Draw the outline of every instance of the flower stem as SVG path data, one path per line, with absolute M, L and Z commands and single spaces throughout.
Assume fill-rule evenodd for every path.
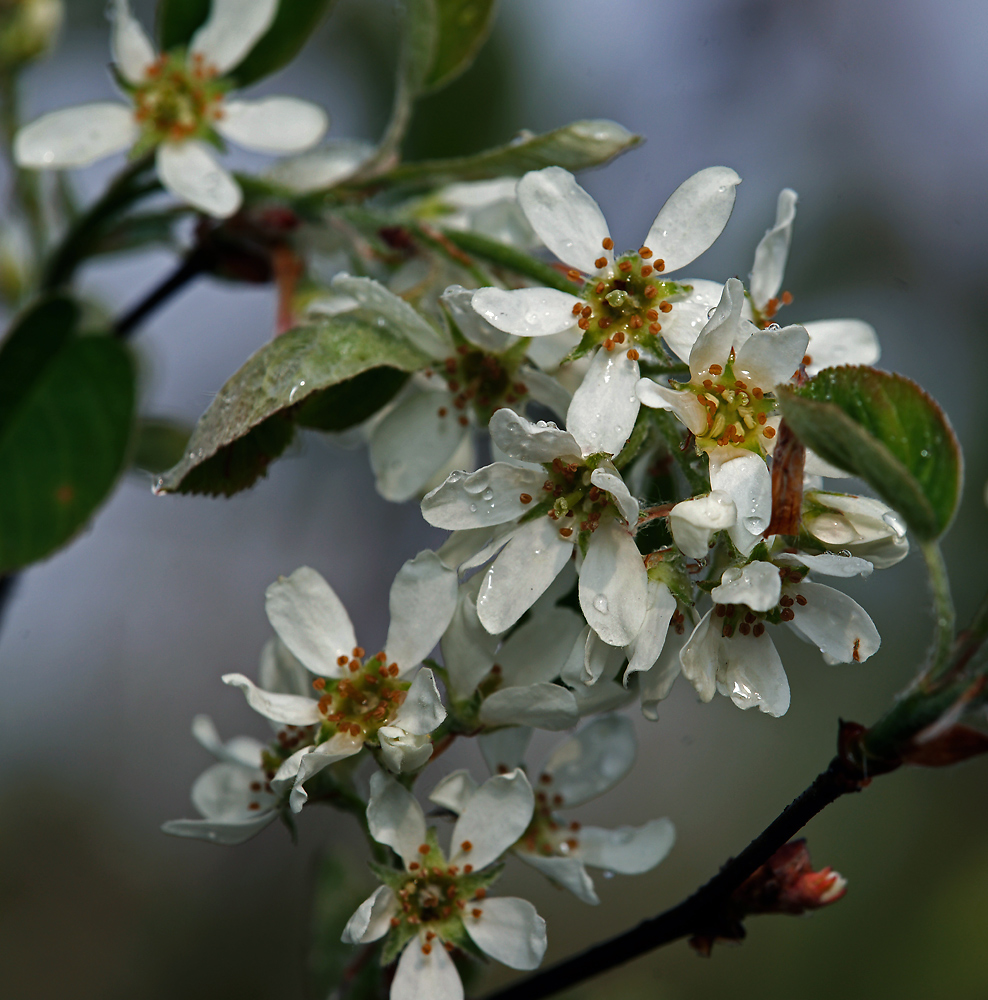
M 937 541 L 929 541 L 921 544 L 921 551 L 926 564 L 933 596 L 935 621 L 935 633 L 934 646 L 930 665 L 920 678 L 920 684 L 926 691 L 942 676 L 950 661 L 954 638 L 955 624 L 955 612 L 951 594 L 949 578 L 940 547 Z

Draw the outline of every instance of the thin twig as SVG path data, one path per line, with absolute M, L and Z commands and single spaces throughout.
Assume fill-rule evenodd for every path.
M 114 336 L 122 339 L 128 337 L 144 319 L 158 307 L 196 277 L 209 269 L 212 255 L 197 246 L 169 276 L 115 323 L 113 329 Z

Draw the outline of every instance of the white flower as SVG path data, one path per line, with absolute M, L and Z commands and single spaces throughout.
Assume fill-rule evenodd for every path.
M 567 432 L 547 422 L 533 423 L 506 408 L 496 411 L 489 424 L 492 443 L 514 462 L 497 462 L 469 475 L 455 473 L 422 501 L 423 516 L 430 524 L 449 529 L 485 528 L 514 522 L 514 528 L 499 537 L 500 551 L 486 572 L 477 599 L 477 612 L 482 625 L 491 633 L 503 633 L 528 610 L 570 560 L 576 544 L 583 555 L 579 584 L 580 605 L 589 624 L 606 644 L 623 647 L 638 633 L 646 610 L 646 573 L 632 534 L 637 524 L 639 508 L 610 458 L 621 449 L 634 422 L 608 410 L 597 393 L 597 380 L 588 377 L 573 398 L 567 413 Z M 606 368 L 615 362 L 613 356 L 601 351 L 592 365 Z
M 264 690 L 241 674 L 225 674 L 223 681 L 242 690 L 252 708 L 273 721 L 298 727 L 318 726 L 316 741 L 294 752 L 275 775 L 279 780 L 294 779 L 290 807 L 298 813 L 307 799 L 303 783 L 323 767 L 359 752 L 366 742 L 378 745 L 385 764 L 394 772 L 417 770 L 430 757 L 432 748 L 428 736 L 446 717 L 431 669 L 423 668 L 408 682 L 414 669 L 436 644 L 452 616 L 456 600 L 456 573 L 444 567 L 434 553 L 426 551 L 404 564 L 394 580 L 390 595 L 391 621 L 384 649 L 370 658 L 357 644 L 351 620 L 335 592 L 317 572 L 305 566 L 268 587 L 266 599 L 267 616 L 285 647 L 317 678 L 313 683 L 320 698 Z
M 158 178 L 166 189 L 198 210 L 220 218 L 232 215 L 241 206 L 242 192 L 232 175 L 218 164 L 210 148 L 224 139 L 253 150 L 272 153 L 299 152 L 317 143 L 328 127 L 325 112 L 309 102 L 287 97 L 270 97 L 255 101 L 232 100 L 227 97 L 231 84 L 228 77 L 269 28 L 278 9 L 278 0 L 213 0 L 209 18 L 192 38 L 188 49 L 158 55 L 139 22 L 132 16 L 127 0 L 112 0 L 112 46 L 114 66 L 133 106 L 104 101 L 52 112 L 20 130 L 15 138 L 15 157 L 19 166 L 40 169 L 62 169 L 82 166 L 132 147 L 135 155 L 155 148 Z
M 502 177 L 488 180 L 454 183 L 439 189 L 416 205 L 415 212 L 417 217 L 433 221 L 444 229 L 475 232 L 494 240 L 529 251 L 541 247 L 541 242 L 520 207 L 517 195 L 518 180 L 514 177 Z
M 888 568 L 905 558 L 909 551 L 909 543 L 905 527 L 898 515 L 882 502 L 872 498 L 808 490 L 803 497 L 802 522 L 804 530 L 818 542 L 829 548 L 839 551 L 845 550 L 870 562 L 878 569 Z
M 268 172 L 269 179 L 294 193 L 307 193 L 328 189 L 356 175 L 362 166 L 369 161 L 376 152 L 376 146 L 360 140 L 341 139 L 328 142 L 322 147 L 310 150 L 297 157 L 287 157 L 277 162 Z
M 771 477 L 764 458 L 771 450 L 778 422 L 774 401 L 769 395 L 775 385 L 789 380 L 801 362 L 807 342 L 807 332 L 800 326 L 762 330 L 743 318 L 744 292 L 739 280 L 732 278 L 726 283 L 721 300 L 691 349 L 689 360 L 691 379 L 674 389 L 643 378 L 636 391 L 644 404 L 673 411 L 695 436 L 697 449 L 708 453 L 711 488 L 731 496 L 739 518 L 730 530 L 733 542 L 743 554 L 749 553 L 771 520 Z
M 166 833 L 230 845 L 242 843 L 258 833 L 279 815 L 279 793 L 286 791 L 283 783 L 275 782 L 264 766 L 264 745 L 251 737 L 237 737 L 223 744 L 211 719 L 203 714 L 193 720 L 192 733 L 199 743 L 220 761 L 207 769 L 194 783 L 191 794 L 192 802 L 203 818 L 167 821 L 161 828 Z
M 473 294 L 473 307 L 493 325 L 515 335 L 539 338 L 582 330 L 585 349 L 599 345 L 627 362 L 596 370 L 597 395 L 625 402 L 639 374 L 638 361 L 641 349 L 657 355 L 660 334 L 674 346 L 701 325 L 720 287 L 708 282 L 671 283 L 662 276 L 691 263 L 717 239 L 731 215 L 739 176 L 726 167 L 710 167 L 688 178 L 672 195 L 657 215 L 640 250 L 615 260 L 608 226 L 597 204 L 568 171 L 556 166 L 527 173 L 518 184 L 518 201 L 537 235 L 570 269 L 570 278 L 587 282 L 580 296 L 542 287 L 507 290 L 484 287 Z
M 579 806 L 609 791 L 630 772 L 637 751 L 633 727 L 626 717 L 611 714 L 595 719 L 554 750 L 537 780 L 536 804 L 531 823 L 512 849 L 516 855 L 589 904 L 600 903 L 586 865 L 623 874 L 639 874 L 652 869 L 666 857 L 676 838 L 670 819 L 655 819 L 639 827 L 609 829 L 585 826 L 559 817 L 559 811 Z M 518 764 L 531 730 L 508 730 L 509 740 L 481 737 L 481 745 L 492 771 L 505 773 Z M 461 815 L 478 789 L 469 772 L 462 769 L 444 778 L 431 793 L 430 800 Z
M 734 502 L 726 492 L 715 490 L 709 494 L 682 501 L 673 507 L 669 515 L 669 526 L 677 547 L 688 557 L 698 560 L 706 559 L 712 535 L 719 531 L 733 528 L 737 520 L 737 512 Z
M 778 717 L 789 708 L 790 690 L 783 666 L 765 625 L 786 623 L 800 638 L 817 646 L 828 664 L 865 661 L 879 648 L 881 639 L 867 612 L 845 594 L 807 579 L 807 571 L 840 577 L 870 574 L 873 566 L 864 559 L 828 553 L 816 556 L 782 551 L 773 556 L 774 562 L 759 560 L 724 570 L 720 584 L 710 591 L 715 606 L 705 614 L 684 647 L 680 656 L 683 674 L 691 681 L 703 701 L 710 701 L 716 691 L 728 696 L 743 709 L 757 706 L 763 713 Z
M 528 901 L 512 897 L 488 898 L 487 889 L 500 872 L 492 867 L 525 831 L 532 817 L 535 802 L 532 790 L 522 770 L 493 777 L 478 788 L 454 826 L 448 859 L 439 847 L 433 829 L 427 830 L 424 812 L 412 794 L 380 771 L 371 777 L 371 795 L 367 810 L 368 827 L 375 840 L 392 848 L 402 861 L 403 870 L 374 866 L 383 883 L 352 915 L 343 933 L 344 943 L 370 943 L 386 936 L 381 963 L 388 964 L 400 955 L 390 993 L 391 1000 L 463 1000 L 463 987 L 449 952 L 457 948 L 480 951 L 512 968 L 528 970 L 539 966 L 546 948 L 545 923 Z

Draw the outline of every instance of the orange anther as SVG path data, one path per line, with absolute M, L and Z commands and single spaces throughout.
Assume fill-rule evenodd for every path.
M 628 359 L 635 361 L 639 360 L 640 354 L 636 349 L 633 348 L 628 350 L 627 355 Z
M 594 263 L 595 267 L 599 269 L 605 267 L 607 264 L 607 258 L 603 257 L 595 259 Z
M 529 504 L 532 500 L 532 496 L 526 493 L 522 493 L 519 497 L 520 502 L 523 504 Z
M 651 258 L 653 255 L 651 250 L 647 247 L 643 245 L 638 252 L 640 257 L 646 259 Z
M 602 245 L 603 249 L 608 250 L 613 249 L 614 244 L 612 239 L 609 237 L 602 239 Z

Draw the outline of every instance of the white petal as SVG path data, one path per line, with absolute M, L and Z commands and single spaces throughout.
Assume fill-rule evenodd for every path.
M 567 431 L 560 430 L 554 423 L 543 421 L 533 422 L 504 406 L 496 411 L 490 419 L 489 429 L 493 443 L 509 456 L 519 461 L 538 464 L 550 462 L 557 457 L 581 457 L 580 447 L 575 438 Z
M 560 537 L 556 523 L 547 517 L 541 517 L 522 526 L 513 536 L 486 572 L 477 599 L 478 616 L 484 627 L 493 633 L 503 632 L 513 625 L 546 589 L 572 556 L 573 546 L 568 540 Z
M 277 12 L 279 0 L 212 0 L 209 18 L 195 34 L 190 42 L 190 55 L 202 55 L 207 64 L 223 75 L 241 62 L 270 27 Z
M 539 783 L 561 809 L 577 806 L 603 794 L 617 784 L 630 771 L 636 757 L 636 743 L 633 726 L 626 716 L 612 714 L 595 719 L 555 750 L 545 765 Z M 554 796 L 562 796 L 561 803 Z
M 394 779 L 380 771 L 376 771 L 371 777 L 370 783 L 371 793 L 367 809 L 367 820 L 371 835 L 380 843 L 390 846 L 403 860 L 406 866 L 419 857 L 418 848 L 425 842 L 426 826 L 424 813 L 414 796 Z
M 445 289 L 440 298 L 460 332 L 469 342 L 488 352 L 501 353 L 517 342 L 515 338 L 492 325 L 475 310 L 472 303 L 477 290 L 467 289 L 460 285 L 451 285 Z
M 547 856 L 518 849 L 514 852 L 522 860 L 534 867 L 555 883 L 567 889 L 584 902 L 596 906 L 600 901 L 595 891 L 593 883 L 582 862 L 573 857 Z
M 582 618 L 567 608 L 553 607 L 543 610 L 536 610 L 528 620 L 510 635 L 494 658 L 501 668 L 502 685 L 506 687 L 551 681 L 560 674 L 569 651 L 583 627 Z
M 750 280 L 750 295 L 756 307 L 762 311 L 768 301 L 777 296 L 781 288 L 791 240 L 798 196 L 792 189 L 785 188 L 779 194 L 774 225 L 768 229 L 756 248 Z
M 866 559 L 855 556 L 829 552 L 813 555 L 800 552 L 782 552 L 773 556 L 774 562 L 792 565 L 800 565 L 808 567 L 812 572 L 840 578 L 848 578 L 859 575 L 866 577 L 870 575 L 875 567 Z
M 594 631 L 590 629 L 586 636 L 584 647 L 583 672 L 576 677 L 579 683 L 586 686 L 593 686 L 604 675 L 614 647 L 608 644 Z M 564 682 L 569 679 L 569 675 L 563 677 Z M 567 661 L 566 667 L 570 667 L 571 663 Z
M 736 506 L 728 493 L 716 489 L 708 495 L 680 502 L 671 509 L 669 523 L 675 543 L 680 550 L 689 557 L 699 560 L 706 558 L 711 537 L 714 532 L 727 529 L 735 524 L 737 517 Z
M 389 993 L 389 1000 L 463 1000 L 464 992 L 458 971 L 449 954 L 437 939 L 430 943 L 428 953 L 423 950 L 425 939 L 424 934 L 412 939 L 402 952 Z
M 268 691 L 287 694 L 308 695 L 312 692 L 310 674 L 279 638 L 273 637 L 263 647 L 258 670 L 259 686 Z
M 491 777 L 481 785 L 467 803 L 453 829 L 449 859 L 450 863 L 461 867 L 467 863 L 479 870 L 494 862 L 522 836 L 531 821 L 534 810 L 534 794 L 525 773 L 519 768 L 509 773 Z
M 555 371 L 562 363 L 566 356 L 578 346 L 582 338 L 582 334 L 579 328 L 575 326 L 558 334 L 534 338 L 527 349 L 527 358 L 544 371 Z
M 308 567 L 300 567 L 287 578 L 282 577 L 266 589 L 266 613 L 271 624 L 290 651 L 312 672 L 323 676 L 336 677 L 341 676 L 340 658 L 350 659 L 357 644 L 351 621 L 342 603 L 329 585 L 318 572 Z
M 623 707 L 635 699 L 635 692 L 624 688 L 622 684 L 615 679 L 617 670 L 624 661 L 623 651 L 617 647 L 612 647 L 612 653 L 603 678 L 592 686 L 574 685 L 573 693 L 576 698 L 581 717 L 615 710 Z
M 368 943 L 381 939 L 390 929 L 390 919 L 398 912 L 398 902 L 392 890 L 382 884 L 358 908 L 349 919 L 344 929 L 341 940 L 348 944 Z
M 489 673 L 493 664 L 499 638 L 488 632 L 479 621 L 476 610 L 476 597 L 482 578 L 482 574 L 476 574 L 461 587 L 454 615 L 440 642 L 443 662 L 449 678 L 448 685 L 454 698 L 461 699 L 469 697 L 483 678 Z
M 601 525 L 592 535 L 580 574 L 579 600 L 587 621 L 598 635 L 610 645 L 623 646 L 631 642 L 640 628 L 644 619 L 646 603 L 646 573 L 641 555 L 631 535 L 613 520 Z
M 751 387 L 759 386 L 767 391 L 775 385 L 788 382 L 797 370 L 806 351 L 809 338 L 804 326 L 792 325 L 776 330 L 758 331 L 750 337 L 738 351 L 734 368 L 735 374 Z
M 492 732 L 481 734 L 478 741 L 481 752 L 491 773 L 505 773 L 522 765 L 533 731 L 529 726 L 513 726 Z
M 742 180 L 733 169 L 724 167 L 709 167 L 694 174 L 676 189 L 659 212 L 649 231 L 644 244 L 653 251 L 655 258 L 665 260 L 665 271 L 672 272 L 688 264 L 710 247 L 724 229 L 733 209 L 737 186 Z
M 621 449 L 634 428 L 641 402 L 635 390 L 640 377 L 638 363 L 621 350 L 607 351 L 601 347 L 597 352 L 583 381 L 574 394 L 566 416 L 567 428 L 580 445 L 584 456 L 602 452 L 615 456 Z
M 132 14 L 127 0 L 114 0 L 110 12 L 112 21 L 111 40 L 111 49 L 113 60 L 122 77 L 130 83 L 137 84 L 145 81 L 148 68 L 156 61 L 157 55 L 154 47 L 140 23 Z
M 811 476 L 833 478 L 850 478 L 852 474 L 831 464 L 823 459 L 811 449 L 807 448 L 804 463 L 804 476 Z
M 703 279 L 681 279 L 680 283 L 692 286 L 692 290 L 682 299 L 674 298 L 671 303 L 673 307 L 671 311 L 663 315 L 661 321 L 661 335 L 677 356 L 688 363 L 691 350 L 701 331 L 708 321 L 712 309 L 716 307 L 723 294 L 723 284 Z
M 578 317 L 573 311 L 575 305 L 583 306 L 583 300 L 556 289 L 537 287 L 509 290 L 492 287 L 486 287 L 474 291 L 472 298 L 472 305 L 477 314 L 498 330 L 520 337 L 539 337 L 558 334 L 575 327 Z
M 753 561 L 742 568 L 731 567 L 723 572 L 721 584 L 711 590 L 711 599 L 720 604 L 744 604 L 752 610 L 760 612 L 768 611 L 777 606 L 781 595 L 781 581 L 778 568 L 771 563 L 763 561 Z
M 659 384 L 647 378 L 643 378 L 637 383 L 636 393 L 643 404 L 655 408 L 673 411 L 687 428 L 695 434 L 701 434 L 707 427 L 706 410 L 698 401 L 695 394 L 686 390 L 675 390 Z
M 565 730 L 575 725 L 580 716 L 577 702 L 572 692 L 557 684 L 549 683 L 538 683 L 532 685 L 503 688 L 494 692 L 482 703 L 478 718 L 483 724 L 491 726 L 515 725 L 528 726 L 551 731 Z
M 854 545 L 853 551 L 861 557 L 866 559 L 877 569 L 885 569 L 897 564 L 907 556 L 910 548 L 908 538 L 904 537 L 893 537 L 872 542 Z
M 300 813 L 307 800 L 307 794 L 303 787 L 304 782 L 326 767 L 359 753 L 363 749 L 364 741 L 363 737 L 354 737 L 348 734 L 337 733 L 327 741 L 313 748 L 300 759 L 289 801 L 291 809 L 294 813 Z
M 223 683 L 237 688 L 243 692 L 249 705 L 257 712 L 274 721 L 284 724 L 302 726 L 316 724 L 322 720 L 315 700 L 297 695 L 272 693 L 263 690 L 255 686 L 251 680 L 239 673 L 231 673 L 222 676 Z
M 675 829 L 669 818 L 654 819 L 640 827 L 627 826 L 615 829 L 604 829 L 584 826 L 576 836 L 579 843 L 572 855 L 586 864 L 624 874 L 638 874 L 651 870 L 667 856 L 675 841 Z
M 122 104 L 106 102 L 67 108 L 43 116 L 18 131 L 14 143 L 14 156 L 18 166 L 37 169 L 62 169 L 84 166 L 132 146 L 139 138 L 139 130 L 131 110 Z
M 323 147 L 298 156 L 281 160 L 268 171 L 268 177 L 275 183 L 293 192 L 304 193 L 328 189 L 354 175 L 360 166 L 369 159 L 375 149 L 371 143 L 348 139 L 329 142 Z
M 809 509 L 804 518 L 804 525 L 813 536 L 828 545 L 858 544 L 893 538 L 904 533 L 897 530 L 897 517 L 888 506 L 873 498 L 818 491 L 813 491 L 804 497 Z
M 680 654 L 687 638 L 685 634 L 673 632 L 668 637 L 659 659 L 649 670 L 636 674 L 641 705 L 642 714 L 651 721 L 659 721 L 658 704 L 668 696 L 675 681 L 681 672 Z
M 795 616 L 792 625 L 803 636 L 818 647 L 828 664 L 864 662 L 879 649 L 881 642 L 880 635 L 866 611 L 847 595 L 832 588 L 805 580 L 791 589 L 792 595 L 798 594 L 806 598 L 807 604 L 794 603 L 791 609 Z
M 649 579 L 647 583 L 646 611 L 641 628 L 627 649 L 629 661 L 624 680 L 626 687 L 631 676 L 638 672 L 651 670 L 658 660 L 666 643 L 669 625 L 678 603 L 666 584 Z
M 433 745 L 429 736 L 413 735 L 396 726 L 384 726 L 377 731 L 383 762 L 392 773 L 409 773 L 417 771 L 426 765 L 433 752 Z
M 765 461 L 759 455 L 739 450 L 735 453 L 722 449 L 718 449 L 710 454 L 709 470 L 712 490 L 728 493 L 734 503 L 738 514 L 737 524 L 752 534 L 759 534 L 767 528 L 771 518 L 771 475 Z
M 271 153 L 299 153 L 311 148 L 319 142 L 328 128 L 328 119 L 325 110 L 310 102 L 290 97 L 270 97 L 255 101 L 225 101 L 222 106 L 222 116 L 215 122 L 215 128 L 223 138 L 247 149 Z
M 637 525 L 639 514 L 639 505 L 637 500 L 633 497 L 620 474 L 608 460 L 600 464 L 591 474 L 591 483 L 601 489 L 609 493 L 628 525 L 633 528 Z
M 682 673 L 693 685 L 702 701 L 709 702 L 716 692 L 716 675 L 720 660 L 719 648 L 721 640 L 719 621 L 712 620 L 712 611 L 708 611 L 698 624 L 687 641 L 680 654 Z
M 221 740 L 214 723 L 208 715 L 200 714 L 194 717 L 191 730 L 196 741 L 220 761 L 256 770 L 261 767 L 264 745 L 250 737 L 235 737 L 225 744 Z
M 433 650 L 450 621 L 456 606 L 457 592 L 457 573 L 445 567 L 435 553 L 425 549 L 401 567 L 391 587 L 389 599 L 390 623 L 385 646 L 389 662 L 396 661 L 402 674 L 416 665 Z
M 735 633 L 733 638 L 721 640 L 721 666 L 718 672 L 718 690 L 729 697 L 739 708 L 748 709 L 757 706 L 761 712 L 779 718 L 788 710 L 790 699 L 789 685 L 781 660 L 769 635 L 765 632 L 760 636 Z
M 218 218 L 225 218 L 232 215 L 239 209 L 242 202 L 242 192 L 234 178 L 216 162 L 212 152 L 202 143 L 195 141 L 186 141 L 179 143 L 166 142 L 159 146 L 156 160 L 157 172 L 162 185 L 176 197 L 208 215 Z
M 437 688 L 432 670 L 424 667 L 416 675 L 392 724 L 413 735 L 425 735 L 436 729 L 446 717 L 446 712 Z
M 689 365 L 694 381 L 699 382 L 712 365 L 724 365 L 728 360 L 732 346 L 736 349 L 740 347 L 739 336 L 742 320 L 742 310 L 745 302 L 743 286 L 737 278 L 731 278 L 725 283 L 721 298 L 714 311 L 696 339 L 689 355 Z
M 161 828 L 164 833 L 177 836 L 205 840 L 213 843 L 231 846 L 242 844 L 257 834 L 277 817 L 277 813 L 274 809 L 261 812 L 252 813 L 251 818 L 240 821 L 198 820 L 174 820 L 165 822 Z
M 536 233 L 546 246 L 564 263 L 588 273 L 596 270 L 595 260 L 601 257 L 611 258 L 611 252 L 602 249 L 602 241 L 609 237 L 607 223 L 597 203 L 576 181 L 572 174 L 556 165 L 537 171 L 528 172 L 518 183 L 517 192 L 518 201 Z
M 225 763 L 218 763 L 210 767 L 198 777 L 193 786 L 191 796 L 194 806 L 203 817 L 211 821 L 240 822 L 253 818 L 254 810 L 249 809 L 251 802 L 256 802 L 268 810 L 274 805 L 274 798 L 270 793 L 263 791 L 254 792 L 251 786 L 262 777 L 259 771 Z
M 826 367 L 845 365 L 873 365 L 879 360 L 881 352 L 877 334 L 871 325 L 859 319 L 832 319 L 803 324 L 810 338 L 806 352 L 812 359 L 806 367 L 807 374 L 813 376 Z
M 462 812 L 469 800 L 479 787 L 467 769 L 460 769 L 444 777 L 435 787 L 429 796 L 430 801 L 458 815 Z
M 470 474 L 453 472 L 442 485 L 425 496 L 422 502 L 422 515 L 429 524 L 450 530 L 474 528 L 495 525 L 516 520 L 541 499 L 545 475 L 543 470 L 534 470 L 498 462 Z M 522 494 L 529 497 L 528 501 L 521 501 Z
M 561 417 L 565 415 L 572 400 L 572 394 L 555 378 L 529 365 L 524 365 L 519 369 L 518 376 L 527 388 L 532 399 L 546 406 Z
M 523 970 L 535 969 L 541 963 L 547 944 L 545 921 L 538 914 L 533 905 L 526 900 L 510 897 L 496 897 L 472 902 L 464 915 L 464 926 L 476 945 L 487 954 L 511 968 Z M 482 911 L 479 917 L 473 915 L 473 911 L 478 909 Z

